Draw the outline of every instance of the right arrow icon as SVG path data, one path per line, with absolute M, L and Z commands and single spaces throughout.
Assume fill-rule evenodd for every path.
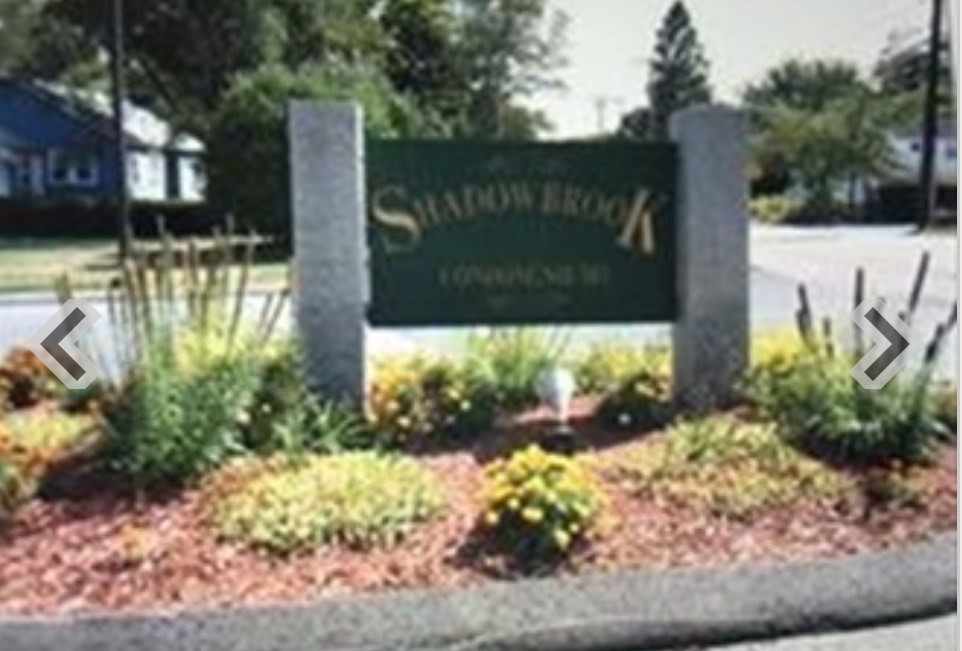
M 908 364 L 909 352 L 913 345 L 911 327 L 882 299 L 869 299 L 858 306 L 851 315 L 853 323 L 864 332 L 874 345 L 849 372 L 865 389 L 878 390 L 882 388 Z

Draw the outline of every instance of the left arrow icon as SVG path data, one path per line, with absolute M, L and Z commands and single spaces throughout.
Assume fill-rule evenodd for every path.
M 86 299 L 72 298 L 64 303 L 61 307 L 27 342 L 28 348 L 70 389 L 85 389 L 102 375 L 100 367 L 77 346 L 76 342 L 82 338 L 102 316 Z

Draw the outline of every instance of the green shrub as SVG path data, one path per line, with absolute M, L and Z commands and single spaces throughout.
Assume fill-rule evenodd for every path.
M 748 393 L 780 426 L 790 441 L 810 453 L 843 463 L 883 464 L 895 461 L 916 462 L 926 459 L 938 443 L 955 434 L 939 420 L 932 391 L 931 368 L 925 368 L 912 377 L 903 375 L 895 378 L 881 390 L 865 390 L 848 374 L 852 362 L 848 357 L 831 355 L 813 346 L 781 367 L 755 372 L 748 382 Z
M 30 499 L 36 492 L 44 476 L 52 465 L 88 440 L 97 440 L 92 438 L 98 431 L 96 419 L 85 415 L 73 415 L 45 409 L 35 409 L 15 412 L 0 420 L 0 522 L 10 516 L 17 506 Z
M 208 197 L 219 210 L 235 215 L 241 225 L 264 234 L 277 235 L 286 240 L 290 237 L 289 172 L 287 165 L 286 116 L 289 102 L 296 99 L 357 101 L 364 109 L 367 134 L 379 137 L 391 137 L 431 132 L 429 121 L 406 99 L 395 92 L 388 81 L 376 70 L 356 70 L 335 65 L 302 68 L 294 72 L 275 66 L 268 66 L 236 77 L 220 103 L 214 116 L 208 143 L 210 184 Z
M 625 459 L 616 462 L 616 473 L 631 484 L 639 494 L 658 500 L 704 509 L 721 516 L 746 517 L 763 509 L 775 508 L 803 499 L 843 499 L 854 490 L 851 482 L 825 465 L 805 457 L 781 439 L 772 426 L 742 424 L 723 417 L 712 417 L 678 424 L 657 439 L 644 443 Z
M 935 392 L 934 401 L 934 407 L 937 419 L 951 432 L 957 432 L 957 425 L 958 407 L 957 403 L 958 389 L 954 384 L 947 383 L 937 388 Z
M 263 363 L 258 380 L 258 386 L 247 412 L 243 433 L 244 446 L 261 454 L 283 453 L 287 454 L 336 452 L 361 446 L 366 442 L 364 421 L 352 408 L 322 401 L 307 387 L 297 346 L 291 342 L 273 348 Z
M 483 497 L 484 509 L 483 524 L 503 549 L 523 561 L 550 560 L 570 551 L 574 544 L 585 539 L 601 514 L 603 506 L 603 496 L 594 479 L 578 460 L 561 455 L 548 453 L 535 445 L 512 454 L 508 459 L 495 461 L 485 469 L 486 481 Z
M 762 223 L 775 224 L 785 222 L 796 214 L 801 208 L 800 203 L 794 199 L 783 195 L 764 195 L 752 199 L 749 204 L 749 212 L 754 219 Z
M 40 455 L 47 459 L 51 459 L 66 451 L 77 446 L 99 430 L 98 421 L 94 416 L 82 414 L 72 414 L 54 410 L 41 409 L 15 412 L 5 417 L 4 423 L 11 438 L 17 445 Z
M 597 409 L 597 417 L 607 429 L 632 429 L 656 427 L 664 424 L 670 417 L 670 389 L 667 377 L 643 370 L 629 377 L 604 397 Z
M 537 328 L 495 328 L 480 334 L 472 334 L 467 341 L 467 365 L 478 381 L 490 387 L 499 406 L 505 409 L 512 410 L 532 406 L 539 401 L 537 386 L 542 374 L 561 360 L 566 344 L 565 337 L 557 332 L 550 333 Z
M 152 342 L 118 405 L 107 416 L 109 450 L 114 466 L 141 487 L 163 484 L 182 484 L 221 464 L 230 456 L 243 452 L 241 424 L 258 386 L 262 352 L 259 343 L 232 339 L 211 329 L 200 332 L 178 332 L 177 336 L 157 339 Z
M 592 346 L 575 360 L 575 373 L 580 393 L 602 394 L 615 390 L 634 376 L 642 372 L 646 372 L 653 376 L 670 377 L 670 350 L 666 347 L 641 347 L 620 343 L 600 343 Z
M 43 454 L 19 443 L 5 424 L 0 421 L 0 526 L 4 523 L 22 503 L 28 500 L 35 492 L 46 466 Z
M 800 336 L 797 329 L 793 327 L 771 329 L 752 334 L 750 348 L 750 358 L 751 366 L 749 374 L 758 373 L 762 374 L 778 372 L 794 363 L 799 356 L 805 353 L 808 346 Z M 822 345 L 820 341 L 816 341 L 816 345 Z
M 394 447 L 435 443 L 443 444 L 467 440 L 489 429 L 493 421 L 496 403 L 493 391 L 489 385 L 459 365 L 444 361 L 414 356 L 410 357 L 383 360 L 376 366 L 373 381 L 368 394 L 367 411 L 368 425 L 376 442 Z
M 418 524 L 435 516 L 443 506 L 440 490 L 432 475 L 413 460 L 367 452 L 357 452 L 331 456 L 245 460 L 224 467 L 205 482 L 203 493 L 212 526 L 223 537 L 277 553 L 288 553 L 329 544 L 340 544 L 361 549 L 398 542 Z

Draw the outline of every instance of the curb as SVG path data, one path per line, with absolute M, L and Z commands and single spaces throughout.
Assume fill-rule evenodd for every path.
M 443 649 L 450 651 L 583 651 L 628 649 L 639 651 L 678 646 L 732 643 L 766 638 L 870 627 L 954 613 L 957 606 L 957 535 L 949 534 L 903 549 L 807 563 L 716 569 L 637 571 L 593 576 L 497 583 L 463 589 L 411 590 L 296 606 L 244 608 L 230 611 L 191 611 L 160 614 L 35 618 L 0 618 L 0 649 L 7 651 L 117 651 L 133 649 L 140 651 L 270 651 Z

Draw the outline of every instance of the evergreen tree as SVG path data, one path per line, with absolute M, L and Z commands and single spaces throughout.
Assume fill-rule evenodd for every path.
M 708 79 L 709 65 L 688 11 L 681 0 L 677 0 L 670 8 L 657 32 L 654 57 L 651 62 L 650 78 L 647 90 L 649 104 L 646 122 L 648 133 L 644 135 L 650 139 L 663 139 L 667 137 L 669 119 L 672 113 L 689 106 L 712 101 Z M 637 137 L 635 129 L 625 135 Z

